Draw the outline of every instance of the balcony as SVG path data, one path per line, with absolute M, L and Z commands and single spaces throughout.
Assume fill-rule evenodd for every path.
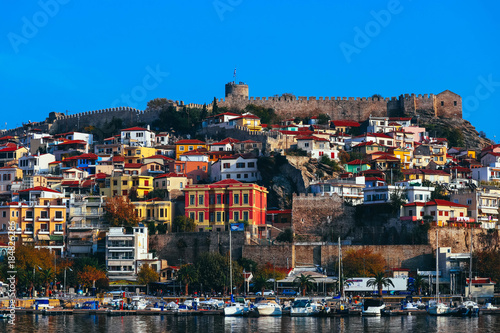
M 29 235 L 27 234 L 32 235 L 33 233 L 33 229 L 25 229 L 23 233 Z
M 418 217 L 416 216 L 401 216 L 400 219 L 402 221 L 417 221 L 418 219 Z
M 38 232 L 38 234 L 44 234 L 49 235 L 50 233 L 48 229 L 40 229 Z
M 65 232 L 61 230 L 57 230 L 52 233 L 55 235 L 63 235 L 64 233 Z
M 466 222 L 471 223 L 475 222 L 475 219 L 470 217 L 452 217 L 447 221 L 452 222 Z
M 38 217 L 37 220 L 38 221 L 46 222 L 50 222 L 50 217 Z
M 24 217 L 24 219 L 23 220 L 27 222 L 32 222 L 33 221 L 33 217 Z
M 65 220 L 63 217 L 55 217 L 54 220 L 56 222 L 61 222 Z

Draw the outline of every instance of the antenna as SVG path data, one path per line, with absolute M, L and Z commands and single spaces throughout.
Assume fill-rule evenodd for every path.
M 236 83 L 236 66 L 235 66 L 233 74 L 233 82 Z

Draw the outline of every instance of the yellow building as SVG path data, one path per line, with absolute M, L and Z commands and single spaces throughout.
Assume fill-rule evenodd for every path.
M 124 147 L 123 150 L 123 154 L 125 161 L 123 162 L 128 163 L 142 163 L 143 159 L 152 156 L 156 155 L 156 149 L 151 147 L 142 147 L 138 146 L 140 147 Z
M 446 163 L 446 158 L 447 150 L 445 146 L 439 145 L 434 145 L 432 146 L 431 147 L 431 159 L 437 164 L 443 167 Z
M 249 130 L 256 131 L 261 131 L 262 129 L 261 123 L 259 117 L 251 114 L 247 114 L 231 120 L 235 122 L 235 124 L 243 127 L 247 127 Z
M 186 139 L 188 140 L 182 140 L 178 141 L 175 143 L 176 151 L 176 160 L 179 160 L 180 155 L 190 151 L 203 148 L 208 150 L 208 146 L 205 142 L 198 140 L 190 139 Z
M 64 242 L 66 226 L 66 206 L 61 198 L 40 198 L 35 202 L 13 202 L 0 206 L 0 225 L 2 228 L 0 232 L 0 241 L 8 244 L 8 230 L 9 226 L 15 227 L 16 239 L 25 245 L 32 245 L 38 248 L 47 248 L 59 255 L 63 254 L 65 246 Z
M 433 225 L 442 227 L 445 226 L 475 226 L 475 220 L 467 216 L 467 206 L 440 199 L 436 199 L 426 202 L 414 202 L 403 205 L 403 212 L 401 218 L 402 221 L 419 221 L 429 218 Z
M 122 175 L 120 176 L 113 176 L 107 177 L 105 181 L 100 190 L 102 196 L 110 197 L 121 196 L 128 197 L 132 189 L 136 190 L 139 198 L 144 198 L 147 194 L 153 190 L 153 177 L 148 176 L 136 175 Z
M 139 217 L 144 221 L 154 221 L 158 224 L 162 224 L 167 225 L 167 230 L 171 231 L 172 224 L 174 216 L 174 206 L 171 201 L 159 200 L 161 201 L 156 201 L 153 199 L 145 201 L 132 202 L 135 206 L 135 214 Z
M 412 158 L 412 150 L 405 148 L 394 148 L 393 153 L 396 157 L 400 159 L 401 163 L 400 162 L 401 168 L 401 169 L 405 169 L 407 170 L 411 168 L 413 163 Z

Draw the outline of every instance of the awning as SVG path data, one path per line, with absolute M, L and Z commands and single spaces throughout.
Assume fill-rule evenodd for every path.
M 63 241 L 64 237 L 65 236 L 59 235 L 50 235 L 50 241 Z
M 494 209 L 480 209 L 482 214 L 497 215 L 498 215 L 498 210 Z
M 71 219 L 71 221 L 75 222 L 82 221 L 83 219 L 83 217 L 79 216 L 73 216 Z
M 50 240 L 50 239 L 49 235 L 41 234 L 40 233 L 37 237 L 39 241 L 46 241 Z
M 22 241 L 25 242 L 34 242 L 34 239 L 30 237 L 25 237 L 27 238 L 22 238 Z

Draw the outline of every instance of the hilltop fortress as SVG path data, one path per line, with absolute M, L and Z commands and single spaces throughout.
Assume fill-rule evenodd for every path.
M 413 94 L 405 94 L 398 97 L 385 98 L 379 97 L 304 97 L 286 96 L 267 97 L 249 97 L 248 84 L 231 82 L 225 85 L 225 99 L 218 100 L 218 106 L 223 107 L 239 109 L 245 108 L 247 104 L 253 104 L 267 108 L 273 108 L 278 115 L 290 118 L 297 116 L 309 116 L 321 113 L 328 114 L 332 120 L 354 120 L 362 122 L 371 116 L 401 116 L 414 117 L 418 115 L 428 117 L 435 117 L 457 119 L 462 119 L 462 101 L 461 96 L 450 91 L 446 90 L 436 95 L 432 94 L 417 95 Z
M 462 101 L 461 96 L 450 91 L 446 90 L 436 95 L 432 94 L 417 95 L 413 94 L 403 94 L 398 97 L 385 98 L 381 97 L 297 97 L 288 94 L 280 96 L 268 97 L 249 97 L 249 86 L 241 82 L 230 82 L 225 85 L 225 98 L 216 101 L 219 108 L 224 107 L 229 110 L 244 109 L 249 103 L 267 108 L 273 108 L 280 117 L 287 118 L 316 115 L 321 113 L 328 114 L 332 120 L 353 120 L 361 122 L 372 116 L 398 116 L 431 118 L 435 117 L 449 119 L 462 119 Z M 3 135 L 20 135 L 29 128 L 38 128 L 47 132 L 54 133 L 80 130 L 87 126 L 102 127 L 103 123 L 108 123 L 114 118 L 121 118 L 124 126 L 141 123 L 151 123 L 158 118 L 159 111 L 153 110 L 140 110 L 128 107 L 118 107 L 68 115 L 52 111 L 44 121 L 25 124 L 21 127 L 5 131 Z M 170 105 L 180 109 L 184 107 L 191 108 L 203 108 L 203 104 L 186 104 L 182 101 L 175 101 L 169 100 Z M 210 112 L 213 108 L 213 103 L 205 105 Z M 108 129 L 110 133 L 114 129 Z

